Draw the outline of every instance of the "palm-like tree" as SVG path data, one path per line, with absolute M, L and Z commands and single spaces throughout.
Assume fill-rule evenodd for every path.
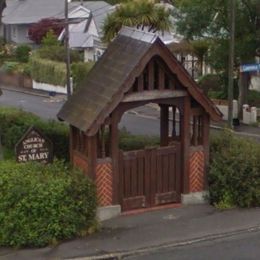
M 161 6 L 157 6 L 154 0 L 133 0 L 122 4 L 117 7 L 114 13 L 113 13 L 107 17 L 104 23 L 103 30 L 103 39 L 105 42 L 109 42 L 115 37 L 122 26 L 136 27 L 141 29 L 148 28 L 148 31 L 154 32 L 159 31 L 169 31 L 171 27 L 170 15 L 170 11 Z

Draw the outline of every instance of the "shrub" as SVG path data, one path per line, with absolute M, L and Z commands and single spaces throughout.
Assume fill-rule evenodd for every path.
M 4 62 L 2 66 L 1 67 L 1 71 L 5 72 L 6 73 L 13 73 L 17 71 L 18 67 L 18 62 L 13 62 L 9 61 L 7 62 L 8 61 Z
M 224 207 L 233 207 L 231 206 L 245 207 L 260 206 L 260 145 L 252 141 L 234 136 L 231 132 L 226 132 L 214 138 L 211 143 L 210 165 L 209 176 L 209 190 L 211 203 L 217 206 Z
M 24 62 L 24 63 L 28 62 L 29 58 L 30 50 L 31 52 L 31 47 L 25 44 L 21 45 L 20 45 L 16 48 L 15 52 L 16 58 L 19 62 Z
M 59 36 L 63 29 L 64 25 L 64 24 L 61 19 L 47 18 L 41 20 L 37 23 L 32 25 L 29 29 L 28 33 L 30 40 L 34 41 L 36 44 L 40 44 L 42 41 L 42 40 L 51 29 L 54 34 L 54 35 Z
M 90 62 L 86 63 L 82 62 L 77 62 L 79 63 L 73 63 L 71 66 L 72 75 L 73 79 L 73 86 L 75 89 L 79 87 L 84 81 L 89 71 L 90 71 L 94 64 L 94 62 Z
M 30 126 L 33 125 L 40 129 L 53 143 L 54 151 L 54 155 L 58 158 L 68 160 L 69 152 L 69 132 L 68 127 L 64 124 L 59 122 L 53 121 L 43 121 L 38 117 L 32 114 L 18 109 L 10 108 L 0 108 L 0 132 L 3 146 L 8 150 L 8 154 L 10 154 L 9 150 L 10 151 L 14 151 L 14 146 L 19 140 Z
M 37 163 L 30 163 L 18 164 L 11 161 L 0 162 L 0 223 L 1 227 L 0 232 L 0 246 L 12 246 L 19 247 L 23 246 L 38 247 L 44 246 L 55 243 L 60 240 L 71 238 L 78 235 L 82 235 L 87 233 L 88 229 L 92 228 L 95 220 L 96 200 L 96 195 L 94 186 L 90 180 L 77 170 L 68 169 L 63 163 L 56 161 L 50 165 L 44 165 Z
M 54 30 L 49 30 L 51 31 L 48 31 L 42 40 L 42 45 L 45 47 L 56 46 L 60 45 L 60 42 L 57 37 L 53 31 Z
M 253 90 L 249 90 L 248 93 L 248 102 L 251 106 L 255 106 L 260 107 L 260 92 Z
M 37 50 L 37 54 L 38 54 L 40 58 L 54 61 L 58 62 L 62 62 L 65 63 L 66 61 L 66 54 L 67 56 L 66 50 L 64 46 L 57 45 L 54 45 L 50 46 L 45 46 Z M 83 59 L 79 52 L 75 50 L 70 50 L 70 58 L 71 62 L 78 62 L 83 60 Z

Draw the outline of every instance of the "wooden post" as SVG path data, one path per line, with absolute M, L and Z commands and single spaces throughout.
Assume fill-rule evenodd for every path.
M 96 176 L 96 169 L 97 151 L 97 135 L 93 136 L 88 136 L 88 168 L 87 173 L 90 178 L 94 181 Z
M 144 81 L 143 72 L 138 78 L 138 84 L 137 82 L 138 86 L 138 92 L 140 92 L 144 90 Z
M 72 125 L 70 125 L 69 140 L 69 154 L 70 162 L 73 163 L 73 145 L 75 144 L 73 144 L 75 136 L 74 138 L 74 130 Z
M 205 191 L 208 187 L 207 178 L 207 173 L 209 165 L 209 141 L 210 123 L 210 118 L 208 114 L 204 112 L 202 120 L 202 139 L 204 154 L 204 160 L 205 164 L 204 171 L 204 187 Z
M 167 146 L 168 144 L 169 126 L 169 107 L 168 105 L 164 105 L 160 104 L 160 140 L 161 146 Z
M 190 109 L 191 111 L 190 104 L 190 97 L 189 96 L 185 97 L 184 96 L 183 108 L 183 112 L 181 126 L 182 124 L 181 131 L 182 148 L 183 160 L 183 188 L 182 192 L 185 194 L 189 193 L 189 170 L 190 146 Z
M 154 62 L 152 59 L 149 63 L 148 68 L 148 88 L 149 90 L 153 90 L 154 88 Z
M 164 70 L 161 70 L 163 69 L 159 67 L 159 90 L 161 90 L 165 89 L 165 74 Z
M 118 204 L 119 204 L 119 136 L 118 125 L 119 117 L 115 111 L 112 115 L 111 122 L 111 130 L 110 134 L 111 144 L 111 150 L 113 178 L 113 193 L 112 197 L 113 205 Z

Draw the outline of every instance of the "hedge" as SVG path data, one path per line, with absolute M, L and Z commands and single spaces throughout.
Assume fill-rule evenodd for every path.
M 124 129 L 123 128 L 120 132 L 119 141 L 119 148 L 123 150 L 123 151 L 127 151 L 143 149 L 149 147 L 155 147 L 160 145 L 160 137 L 158 136 L 137 135 L 135 135 L 131 134 Z
M 54 152 L 54 156 L 60 159 L 68 160 L 69 154 L 69 130 L 68 126 L 63 123 L 55 121 L 45 121 L 39 118 L 39 117 L 28 112 L 13 108 L 6 108 L 0 107 L 0 131 L 2 143 L 10 157 L 10 151 L 14 151 L 15 145 L 23 135 L 29 127 L 33 125 L 38 128 L 53 142 Z
M 41 247 L 50 244 L 54 244 L 61 240 L 68 239 L 77 236 L 86 234 L 95 227 L 96 204 L 96 194 L 94 184 L 78 170 L 67 168 L 62 162 L 56 161 L 50 165 L 45 165 L 38 163 L 28 163 L 18 164 L 12 161 L 0 162 L 0 242 L 0 246 L 5 246 L 20 247 L 24 246 L 35 247 Z
M 66 64 L 61 62 L 57 62 L 50 60 L 40 58 L 39 56 L 34 54 L 30 57 L 31 75 L 34 80 L 41 83 L 45 83 L 54 85 L 65 86 L 66 84 Z
M 89 71 L 90 71 L 94 64 L 94 62 L 78 62 L 76 63 L 72 63 L 71 68 L 71 70 L 73 78 L 73 86 L 74 90 L 81 86 L 85 79 Z
M 241 207 L 253 207 L 260 206 L 260 144 L 248 139 L 238 137 L 230 132 L 226 131 L 220 135 L 213 138 L 211 142 L 210 153 L 209 186 L 210 199 L 211 203 L 220 208 Z

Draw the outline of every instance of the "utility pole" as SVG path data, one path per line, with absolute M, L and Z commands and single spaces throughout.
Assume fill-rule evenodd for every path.
M 70 57 L 69 40 L 69 27 L 68 10 L 68 0 L 65 0 L 65 40 L 66 58 L 66 76 L 67 94 L 68 99 L 71 94 L 71 89 L 70 72 Z
M 233 100 L 234 96 L 233 92 L 234 88 L 233 71 L 234 67 L 234 54 L 235 34 L 235 7 L 236 5 L 235 0 L 229 0 L 229 7 L 230 21 L 229 26 L 230 31 L 229 48 L 229 64 L 228 83 L 228 105 L 229 103 L 228 110 L 228 127 L 233 130 Z

